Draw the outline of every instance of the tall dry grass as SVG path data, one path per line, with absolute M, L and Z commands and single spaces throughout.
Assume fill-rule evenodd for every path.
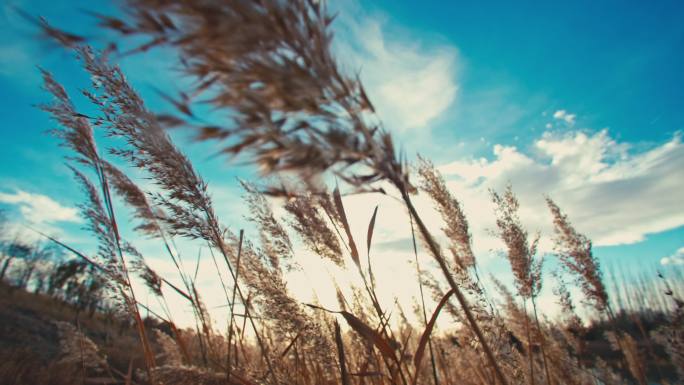
M 178 108 L 175 115 L 154 114 L 108 56 L 118 53 L 115 43 L 102 52 L 87 46 L 85 38 L 61 31 L 40 20 L 44 32 L 75 53 L 93 82 L 83 93 L 93 107 L 88 114 L 79 111 L 65 89 L 49 72 L 43 71 L 44 87 L 54 99 L 43 107 L 59 125 L 52 133 L 71 151 L 70 166 L 87 197 L 80 209 L 100 247 L 90 256 L 53 239 L 105 277 L 110 292 L 119 301 L 118 315 L 135 320 L 146 370 L 126 375 L 127 383 L 204 384 L 579 384 L 646 383 L 645 356 L 658 353 L 637 343 L 636 337 L 668 351 L 674 365 L 681 365 L 682 347 L 681 318 L 682 302 L 671 289 L 668 293 L 669 318 L 653 336 L 634 336 L 619 325 L 589 240 L 573 228 L 567 216 L 548 199 L 556 230 L 556 257 L 560 263 L 558 295 L 564 317 L 556 322 L 538 316 L 537 299 L 545 278 L 535 236 L 530 237 L 516 216 L 519 204 L 511 189 L 491 195 L 496 206 L 498 236 L 504 241 L 515 282 L 515 294 L 498 282 L 499 297 L 486 289 L 472 246 L 468 221 L 437 170 L 424 159 L 414 170 L 380 122 L 359 78 L 347 75 L 331 52 L 333 18 L 322 3 L 312 0 L 213 1 L 131 0 L 124 3 L 125 20 L 97 14 L 102 26 L 123 36 L 149 39 L 127 55 L 163 46 L 176 51 L 179 66 L 194 82 L 177 97 L 165 96 Z M 422 323 L 412 325 L 398 305 L 379 302 L 376 287 L 390 283 L 375 280 L 370 257 L 376 212 L 371 217 L 364 243 L 354 238 L 340 192 L 388 194 L 402 201 L 415 234 L 440 275 L 421 269 L 416 248 L 416 263 L 421 302 L 416 311 Z M 257 165 L 262 173 L 288 182 L 266 186 L 243 185 L 258 239 L 249 239 L 222 223 L 204 180 L 164 129 L 180 125 L 195 130 L 197 140 L 219 140 L 226 156 L 239 156 Z M 351 261 L 362 282 L 350 300 L 339 291 L 339 310 L 327 309 L 317 304 L 302 304 L 290 294 L 285 276 L 297 251 L 295 241 L 338 266 Z M 225 327 L 216 325 L 197 290 L 196 277 L 186 270 L 182 255 L 174 248 L 174 238 L 208 244 L 225 297 L 229 321 Z M 141 253 L 120 233 L 114 195 L 131 208 L 140 234 L 160 240 L 176 269 L 182 286 L 152 270 Z M 619 354 L 611 362 L 587 359 L 587 324 L 581 320 L 565 282 L 572 278 L 592 305 L 595 316 L 608 318 L 610 340 Z M 142 307 L 131 282 L 133 273 L 139 276 L 162 305 L 162 314 L 153 313 L 171 331 L 151 339 L 140 314 Z M 431 198 L 444 223 L 445 244 L 430 230 L 413 201 L 419 190 Z M 189 303 L 195 322 L 194 330 L 182 330 L 175 325 L 166 298 L 172 292 Z M 214 108 L 228 113 L 231 121 L 207 127 L 193 110 L 200 97 Z M 154 191 L 143 190 L 114 163 L 122 163 L 153 181 Z M 105 153 L 96 146 L 96 132 L 114 138 L 116 144 Z M 271 197 L 285 197 L 286 221 L 274 214 Z M 436 331 L 438 317 L 451 317 L 451 328 Z M 323 181 L 332 174 L 343 184 L 330 190 Z M 433 295 L 436 306 L 428 310 L 422 288 Z M 337 321 L 345 321 L 348 332 L 342 330 Z M 367 261 L 362 261 L 365 242 Z

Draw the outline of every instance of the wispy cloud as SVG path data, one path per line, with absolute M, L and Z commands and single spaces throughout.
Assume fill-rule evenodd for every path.
M 661 265 L 684 265 L 684 247 L 681 247 L 672 255 L 668 257 L 665 257 L 660 260 Z
M 576 114 L 574 114 L 570 113 L 563 109 L 554 112 L 553 117 L 554 119 L 559 120 L 565 121 L 566 123 L 570 125 L 574 125 L 576 120 Z
M 54 200 L 46 195 L 29 193 L 22 190 L 17 190 L 13 193 L 6 193 L 0 192 L 0 203 L 3 203 L 16 206 L 23 217 L 27 221 L 34 224 L 47 224 L 57 222 L 79 222 L 78 211 L 76 208 L 64 206 Z
M 458 88 L 456 77 L 457 49 L 450 45 L 427 42 L 403 31 L 396 34 L 385 18 L 376 15 L 370 16 L 364 15 L 362 10 L 348 3 L 348 8 L 357 8 L 351 11 L 342 12 L 342 17 L 338 25 L 338 56 L 345 63 L 352 66 L 351 70 L 360 70 L 360 75 L 383 122 L 393 130 L 404 132 L 408 130 L 424 128 L 440 116 L 455 100 Z

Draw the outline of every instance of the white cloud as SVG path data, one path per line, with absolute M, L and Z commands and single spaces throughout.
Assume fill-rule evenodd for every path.
M 342 19 L 337 26 L 343 32 L 338 35 L 338 57 L 344 63 L 352 66 L 351 70 L 359 70 L 370 97 L 384 123 L 393 130 L 401 131 L 422 128 L 440 116 L 454 101 L 458 88 L 455 79 L 457 52 L 455 47 L 445 44 L 428 43 L 395 31 L 389 32 L 389 24 L 379 17 L 358 16 L 364 12 L 353 5 L 346 4 L 354 10 L 342 12 Z
M 51 198 L 45 195 L 29 193 L 22 190 L 17 190 L 13 193 L 6 193 L 0 192 L 0 203 L 3 203 L 17 206 L 24 219 L 35 224 L 43 224 L 55 222 L 79 222 L 78 210 L 75 208 L 63 206 Z
M 486 228 L 494 228 L 487 189 L 502 190 L 510 181 L 521 202 L 521 217 L 531 228 L 550 232 L 550 218 L 544 205 L 543 194 L 548 194 L 564 209 L 579 230 L 588 234 L 596 245 L 613 245 L 634 243 L 643 240 L 646 234 L 659 232 L 684 225 L 684 210 L 676 192 L 684 189 L 684 146 L 678 133 L 666 144 L 642 152 L 630 154 L 628 144 L 615 142 L 605 130 L 591 135 L 581 132 L 574 132 L 563 135 L 547 133 L 534 142 L 534 155 L 528 155 L 514 147 L 494 145 L 494 160 L 481 159 L 452 162 L 440 168 L 449 180 L 448 185 L 463 202 L 466 212 L 474 221 L 473 225 L 482 234 Z
M 668 257 L 665 257 L 660 260 L 661 265 L 684 265 L 684 247 L 681 247 L 672 255 Z
M 564 121 L 570 125 L 574 125 L 576 118 L 576 114 L 572 114 L 563 109 L 554 112 L 553 117 L 555 119 Z

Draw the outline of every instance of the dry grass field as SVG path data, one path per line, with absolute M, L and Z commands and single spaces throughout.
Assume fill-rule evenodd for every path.
M 515 284 L 485 287 L 473 249 L 468 220 L 437 169 L 426 159 L 409 162 L 392 135 L 381 123 L 359 77 L 344 71 L 331 49 L 333 16 L 316 0 L 202 1 L 164 0 L 128 0 L 123 19 L 99 15 L 102 28 L 142 44 L 127 55 L 162 47 L 175 51 L 179 68 L 194 81 L 177 95 L 164 95 L 178 110 L 162 116 L 151 111 L 111 58 L 121 53 L 115 43 L 96 50 L 86 38 L 57 29 L 44 20 L 36 20 L 47 39 L 76 54 L 92 83 L 82 94 L 92 103 L 85 110 L 76 106 L 71 94 L 47 68 L 41 70 L 50 102 L 40 107 L 55 120 L 54 141 L 70 151 L 68 163 L 85 196 L 80 206 L 85 225 L 99 245 L 96 252 L 88 255 L 51 236 L 45 241 L 70 258 L 53 266 L 38 284 L 28 285 L 33 271 L 11 262 L 0 292 L 0 384 L 157 384 L 446 385 L 677 384 L 684 380 L 684 305 L 678 277 L 652 277 L 657 284 L 633 287 L 621 301 L 611 297 L 590 240 L 573 227 L 572 220 L 549 198 L 547 204 L 555 229 L 553 257 L 538 252 L 538 237 L 524 228 L 519 217 L 519 203 L 512 188 L 490 194 L 496 209 L 496 234 L 506 246 L 504 253 Z M 380 301 L 376 288 L 391 284 L 375 278 L 371 253 L 377 212 L 369 212 L 365 240 L 353 236 L 344 199 L 353 193 L 391 196 L 403 205 L 412 228 L 419 288 L 414 323 L 400 306 Z M 219 142 L 226 157 L 236 156 L 256 166 L 274 184 L 243 183 L 250 222 L 260 236 L 249 240 L 242 230 L 225 226 L 202 176 L 174 142 L 166 129 L 184 126 L 199 141 Z M 362 283 L 350 298 L 339 291 L 336 309 L 299 301 L 289 292 L 286 277 L 295 255 L 303 248 L 335 264 L 350 267 Z M 224 279 L 215 289 L 225 296 L 228 325 L 214 322 L 196 287 L 197 275 L 184 268 L 174 240 L 200 243 L 210 250 Z M 130 211 L 138 236 L 159 241 L 178 271 L 173 280 L 156 272 L 120 229 Z M 170 294 L 183 299 L 192 310 L 194 326 L 186 329 L 174 324 L 171 311 L 147 308 L 131 282 L 141 279 L 162 305 Z M 430 229 L 413 200 L 418 193 L 430 198 L 442 219 L 442 229 Z M 538 301 L 542 285 L 552 286 L 563 311 L 557 318 L 545 317 Z M 231 117 L 225 126 L 206 125 L 196 114 L 195 103 L 202 103 Z M 3 244 L 3 261 L 37 252 Z M 560 266 L 554 280 L 541 273 L 548 257 Z M 107 147 L 95 142 L 106 135 Z M 633 308 L 617 306 L 618 302 L 635 304 Z

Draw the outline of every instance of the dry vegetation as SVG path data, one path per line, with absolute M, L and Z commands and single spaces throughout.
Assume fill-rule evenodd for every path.
M 53 133 L 71 153 L 70 166 L 87 196 L 79 208 L 99 246 L 96 253 L 88 256 L 55 239 L 51 240 L 79 258 L 58 268 L 63 278 L 50 294 L 67 299 L 91 287 L 81 278 L 68 285 L 69 276 L 89 277 L 93 292 L 78 303 L 99 313 L 104 309 L 134 325 L 141 359 L 138 371 L 109 362 L 94 342 L 69 323 L 58 323 L 61 357 L 53 363 L 69 369 L 77 382 L 157 384 L 435 384 L 575 384 L 674 383 L 684 375 L 683 304 L 675 290 L 627 295 L 639 312 L 623 312 L 609 296 L 590 241 L 576 230 L 551 198 L 547 201 L 555 224 L 555 256 L 563 268 L 552 281 L 542 274 L 543 257 L 537 250 L 538 238 L 524 229 L 518 217 L 518 202 L 511 189 L 491 194 L 497 209 L 497 232 L 506 245 L 505 253 L 516 281 L 514 291 L 498 283 L 497 293 L 485 289 L 472 248 L 467 219 L 436 169 L 425 159 L 413 168 L 396 148 L 392 136 L 380 123 L 358 77 L 347 76 L 331 53 L 331 17 L 321 3 L 313 0 L 212 1 L 128 0 L 124 20 L 99 15 L 103 26 L 124 37 L 149 39 L 130 54 L 162 46 L 174 49 L 185 76 L 193 78 L 193 85 L 171 99 L 178 111 L 173 115 L 158 115 L 149 110 L 118 67 L 107 59 L 119 49 L 113 44 L 101 52 L 87 46 L 84 38 L 60 31 L 41 21 L 45 33 L 76 53 L 92 80 L 92 86 L 83 93 L 95 107 L 81 113 L 60 83 L 47 71 L 43 71 L 44 84 L 54 101 L 41 107 L 59 124 Z M 353 239 L 340 192 L 390 195 L 402 201 L 424 254 L 416 254 L 416 261 L 427 257 L 439 267 L 435 276 L 417 266 L 421 305 L 416 314 L 422 323 L 412 325 L 399 307 L 379 301 L 373 272 L 370 251 L 376 213 L 371 213 L 366 240 Z M 279 183 L 266 186 L 244 185 L 252 221 L 261 234 L 254 240 L 221 224 L 206 184 L 185 155 L 172 143 L 166 127 L 189 126 L 200 140 L 216 140 L 223 144 L 223 153 L 248 159 Z M 362 281 L 353 298 L 340 297 L 339 311 L 301 303 L 290 295 L 285 277 L 300 244 L 337 265 L 349 264 Z M 230 278 L 215 289 L 226 294 L 229 325 L 218 325 L 213 322 L 172 240 L 183 239 L 210 246 L 218 268 Z M 151 269 L 131 241 L 123 238 L 113 203 L 115 194 L 131 207 L 141 235 L 158 239 L 177 268 L 182 286 L 177 286 Z M 192 307 L 196 328 L 178 329 L 168 309 L 154 314 L 156 328 L 146 324 L 131 281 L 134 275 L 140 276 L 163 305 L 168 295 L 179 296 Z M 444 243 L 427 227 L 412 201 L 417 193 L 429 195 L 442 217 Z M 539 315 L 537 298 L 543 284 L 553 284 L 564 313 L 554 321 Z M 192 112 L 200 101 L 229 114 L 231 122 L 208 126 Z M 581 320 L 566 281 L 579 287 L 595 321 L 591 325 Z M 155 183 L 154 191 L 145 191 L 113 164 L 123 162 Z M 115 139 L 115 146 L 103 152 L 96 145 L 94 130 Z M 285 197 L 286 220 L 274 215 L 272 197 Z M 451 317 L 449 329 L 437 330 L 436 318 Z M 334 174 L 342 186 L 328 189 L 324 181 Z M 426 304 L 424 295 L 432 295 L 435 305 Z M 89 306 L 86 298 L 105 298 Z M 645 313 L 657 301 L 659 310 Z

